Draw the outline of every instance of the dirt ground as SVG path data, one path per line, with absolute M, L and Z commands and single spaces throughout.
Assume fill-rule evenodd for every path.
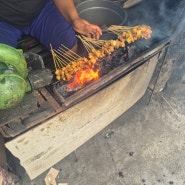
M 132 25 L 137 24 L 147 24 L 168 34 L 171 38 L 171 44 L 154 93 L 148 106 L 148 97 L 151 92 L 147 91 L 145 95 L 131 108 L 116 120 L 94 137 L 64 159 L 52 167 L 60 171 L 56 179 L 57 183 L 66 183 L 69 185 L 166 185 L 170 184 L 175 185 L 185 185 L 185 51 L 185 17 L 185 1 L 181 0 L 172 1 L 168 0 L 160 1 L 144 0 L 140 4 L 128 10 L 128 24 Z M 26 185 L 45 185 L 44 179 L 48 171 L 47 171 L 32 181 L 30 181 L 27 175 L 20 166 L 15 166 L 16 173 L 22 177 L 19 184 Z

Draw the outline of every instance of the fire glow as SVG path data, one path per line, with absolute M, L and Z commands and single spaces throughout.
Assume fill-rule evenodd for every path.
M 85 87 L 83 86 L 88 83 L 99 79 L 99 70 L 94 71 L 93 69 L 88 69 L 86 70 L 80 71 L 75 74 L 73 82 L 67 85 L 67 89 L 73 90 L 77 90 L 83 88 L 81 87 Z

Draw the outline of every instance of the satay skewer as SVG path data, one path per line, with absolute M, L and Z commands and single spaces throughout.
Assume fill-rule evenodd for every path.
M 138 26 L 131 27 L 127 27 L 121 26 L 123 27 L 117 26 L 119 27 L 113 27 L 109 29 L 110 32 L 110 30 L 117 34 L 117 39 L 115 40 L 110 40 L 100 41 L 91 39 L 84 36 L 78 36 L 82 41 L 82 42 L 89 52 L 87 58 L 83 58 L 79 57 L 77 60 L 73 61 L 70 62 L 67 66 L 62 68 L 63 69 L 57 69 L 57 79 L 59 80 L 61 79 L 65 81 L 66 80 L 70 80 L 74 74 L 78 71 L 83 70 L 89 67 L 91 67 L 98 61 L 106 55 L 110 55 L 114 50 L 120 47 L 125 47 L 125 43 L 131 43 L 137 40 L 142 38 L 145 39 L 149 39 L 151 35 L 151 31 L 152 32 L 150 27 L 145 25 L 140 25 Z M 102 45 L 99 49 L 95 49 L 94 46 L 99 46 L 97 45 L 101 43 L 102 43 Z

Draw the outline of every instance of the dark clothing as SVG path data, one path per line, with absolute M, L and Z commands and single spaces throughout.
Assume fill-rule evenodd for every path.
M 6 22 L 18 28 L 22 28 L 26 26 L 31 23 L 34 19 L 40 12 L 41 10 L 47 2 L 47 0 L 0 0 L 0 21 Z
M 14 17 L 13 21 L 14 20 L 16 20 L 19 22 L 15 22 L 11 23 L 11 20 L 4 21 L 0 20 L 0 43 L 2 43 L 15 47 L 17 47 L 17 42 L 20 38 L 21 40 L 22 35 L 30 35 L 36 38 L 49 50 L 51 45 L 53 49 L 58 49 L 61 45 L 61 44 L 66 46 L 66 47 L 70 49 L 75 45 L 77 41 L 75 33 L 71 25 L 59 12 L 52 0 L 45 0 L 47 2 L 36 17 L 30 15 L 25 13 L 25 17 L 20 18 L 22 17 L 16 16 L 21 12 L 23 12 L 27 10 L 32 10 L 29 8 L 24 8 L 26 9 L 17 13 L 13 11 L 16 10 L 10 11 L 10 15 L 8 17 Z M 13 1 L 24 2 L 22 1 L 30 2 L 34 2 L 39 1 L 37 2 L 42 2 L 43 0 L 0 0 L 0 11 L 1 11 L 1 7 L 2 2 L 6 3 L 6 1 L 11 2 L 9 1 Z M 22 25 L 26 24 L 26 26 L 19 28 L 15 27 L 15 25 L 18 26 Z M 38 10 L 38 6 L 35 11 L 33 7 L 32 8 L 35 15 Z M 29 17 L 29 21 L 27 21 L 27 17 Z M 30 25 L 28 22 L 31 21 Z M 2 15 L 2 11 L 0 14 L 1 15 Z M 8 11 L 7 14 L 8 16 Z

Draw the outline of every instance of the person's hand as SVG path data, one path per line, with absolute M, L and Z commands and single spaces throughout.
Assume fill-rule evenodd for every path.
M 75 31 L 88 37 L 90 37 L 96 39 L 100 39 L 98 38 L 102 35 L 102 31 L 99 26 L 92 24 L 85 20 L 81 18 L 76 18 L 78 19 L 73 20 L 72 24 Z

